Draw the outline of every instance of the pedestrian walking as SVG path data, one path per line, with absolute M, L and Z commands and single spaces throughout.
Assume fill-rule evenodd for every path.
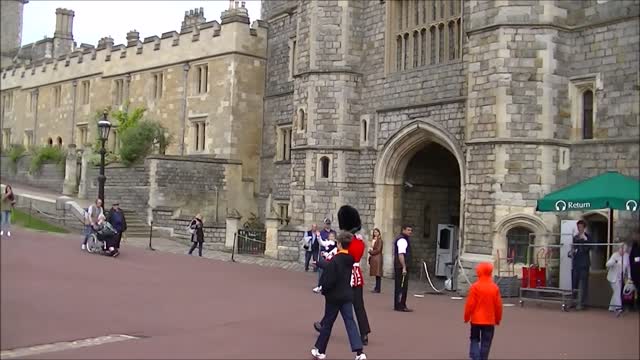
M 473 360 L 484 360 L 488 359 L 489 354 L 495 330 L 495 326 L 499 325 L 502 319 L 502 311 L 503 307 L 500 292 L 498 287 L 493 281 L 492 277 L 493 265 L 490 263 L 480 263 L 476 268 L 477 277 L 478 279 L 471 287 L 468 294 L 464 310 L 464 323 L 470 322 L 470 358 Z
M 588 244 L 593 242 L 590 235 L 586 233 L 586 223 L 582 220 L 577 221 L 577 227 L 578 233 L 573 236 L 573 244 L 569 256 L 572 260 L 572 290 L 578 290 L 578 298 L 576 308 L 577 310 L 581 310 L 585 305 L 588 294 L 590 259 L 590 252 L 591 248 Z
M 1 216 L 0 223 L 0 236 L 2 236 L 6 233 L 7 237 L 11 237 L 10 227 L 11 225 L 11 217 L 12 211 L 16 203 L 15 196 L 12 189 L 11 185 L 6 185 L 5 190 L 2 196 L 0 203 L 0 212 Z
M 199 256 L 202 257 L 202 252 L 204 240 L 203 223 L 201 215 L 197 214 L 191 222 L 189 226 L 189 231 L 191 234 L 191 239 L 192 245 L 188 253 L 190 256 L 197 247 Z
M 371 247 L 368 252 L 369 256 L 368 260 L 369 266 L 369 275 L 375 278 L 375 285 L 371 292 L 376 293 L 381 293 L 382 262 L 382 257 L 383 243 L 379 229 L 375 228 L 372 234 Z
M 124 213 L 120 207 L 118 201 L 112 205 L 112 207 L 108 213 L 107 220 L 115 229 L 118 232 L 115 236 L 115 249 L 119 250 L 123 234 L 127 230 L 127 226 L 126 219 Z
M 313 358 L 321 360 L 326 358 L 326 353 L 332 330 L 335 321 L 339 312 L 343 319 L 349 340 L 352 352 L 356 353 L 355 360 L 366 360 L 366 356 L 363 352 L 363 345 L 356 326 L 353 316 L 353 289 L 351 286 L 351 279 L 354 260 L 348 251 L 352 241 L 353 234 L 345 232 L 339 235 L 337 239 L 338 252 L 325 266 L 321 281 L 322 289 L 322 293 L 325 297 L 325 310 L 322 322 L 323 325 L 316 341 L 315 346 L 311 351 Z
M 317 263 L 318 259 L 320 245 L 319 240 L 321 239 L 321 235 L 317 228 L 317 224 L 312 224 L 311 229 L 305 232 L 303 242 L 303 247 L 305 251 L 305 265 L 304 263 L 305 272 L 309 270 L 309 266 L 312 259 Z M 314 271 L 318 271 L 317 267 Z
M 394 289 L 394 310 L 402 312 L 412 312 L 413 310 L 409 309 L 406 304 L 408 289 L 408 284 L 409 278 L 408 271 L 411 259 L 411 255 L 410 236 L 412 235 L 413 229 L 411 225 L 403 225 L 401 235 L 397 237 L 394 243 Z
M 630 275 L 635 289 L 634 305 L 635 311 L 640 311 L 640 246 L 640 227 L 636 227 L 632 234 L 632 244 L 631 249 L 629 254 L 630 268 Z M 628 288 L 632 288 L 629 285 Z M 631 294 L 632 297 L 634 294 Z
M 609 306 L 609 311 L 615 312 L 619 315 L 622 311 L 622 288 L 625 280 L 629 275 L 630 267 L 629 256 L 626 252 L 626 247 L 623 243 L 616 252 L 611 255 L 610 259 L 605 263 L 608 270 L 607 279 L 609 282 L 612 289 L 612 294 Z
M 104 216 L 103 205 L 102 199 L 96 199 L 94 204 L 90 205 L 85 212 L 84 239 L 81 248 L 83 250 L 87 249 L 86 245 L 88 240 L 90 236 L 95 230 L 98 224 L 99 216 Z

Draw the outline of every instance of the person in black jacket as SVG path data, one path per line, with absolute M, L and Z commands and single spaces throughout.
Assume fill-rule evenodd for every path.
M 202 257 L 202 251 L 204 239 L 203 222 L 200 214 L 197 214 L 191 222 L 189 227 L 193 232 L 191 236 L 192 245 L 188 253 L 191 256 L 196 247 L 198 247 L 199 256 Z
M 115 202 L 107 215 L 107 221 L 114 227 L 117 232 L 115 236 L 115 249 L 119 250 L 123 234 L 127 230 L 127 226 L 126 219 L 122 210 L 119 206 L 119 202 Z
M 635 311 L 640 311 L 640 226 L 633 231 L 632 237 L 632 243 L 630 252 L 629 256 L 630 266 L 630 273 L 634 286 L 636 290 L 635 307 Z
M 311 351 L 312 356 L 316 359 L 326 359 L 326 351 L 331 334 L 333 325 L 339 312 L 343 319 L 351 346 L 351 350 L 356 353 L 356 360 L 366 360 L 366 355 L 362 352 L 363 346 L 359 331 L 354 319 L 353 306 L 353 289 L 351 286 L 351 277 L 354 260 L 347 250 L 352 240 L 353 234 L 348 232 L 344 232 L 339 235 L 337 240 L 338 248 L 338 253 L 325 266 L 321 278 L 322 293 L 325 297 L 325 312 L 322 321 L 322 327 L 314 347 Z

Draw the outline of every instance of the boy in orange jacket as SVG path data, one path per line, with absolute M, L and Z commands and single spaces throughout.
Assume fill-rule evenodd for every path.
M 502 317 L 502 300 L 498 286 L 494 283 L 492 277 L 493 265 L 489 263 L 479 263 L 476 269 L 478 279 L 471 287 L 466 301 L 464 315 L 464 323 L 471 322 L 470 349 L 470 358 L 473 360 L 486 360 L 488 357 L 494 333 L 495 326 L 500 324 Z

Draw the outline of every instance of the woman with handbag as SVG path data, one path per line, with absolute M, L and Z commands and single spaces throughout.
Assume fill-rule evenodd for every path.
M 382 262 L 382 251 L 383 243 L 381 237 L 380 231 L 378 228 L 374 228 L 372 236 L 371 247 L 368 252 L 369 256 L 368 263 L 369 261 L 369 271 L 370 275 L 376 278 L 375 286 L 372 291 L 374 293 L 381 293 Z
M 1 220 L 0 236 L 2 236 L 6 233 L 7 237 L 11 236 L 10 228 L 11 222 L 11 212 L 14 207 L 16 202 L 14 194 L 10 185 L 6 185 L 5 190 L 0 202 L 1 217 L 0 222 Z
M 629 257 L 625 250 L 626 250 L 626 245 L 620 245 L 619 249 L 614 253 L 606 263 L 606 266 L 608 270 L 607 279 L 610 283 L 613 293 L 610 301 L 609 310 L 618 314 L 622 312 L 622 288 L 625 278 L 629 276 Z
M 200 214 L 197 214 L 191 222 L 189 226 L 189 231 L 191 234 L 191 242 L 193 243 L 188 253 L 191 256 L 196 247 L 198 247 L 198 252 L 200 257 L 202 257 L 202 251 L 204 239 L 203 226 L 203 222 Z

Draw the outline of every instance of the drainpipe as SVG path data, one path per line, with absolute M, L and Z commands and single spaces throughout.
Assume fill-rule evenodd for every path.
M 128 74 L 125 76 L 126 86 L 125 92 L 124 107 L 124 112 L 127 113 L 128 113 L 130 98 L 129 99 L 130 89 L 131 76 L 132 75 Z
M 78 84 L 77 80 L 73 80 L 72 84 L 73 88 L 72 112 L 72 118 L 71 137 L 69 143 L 70 144 L 75 144 L 75 124 L 76 112 L 77 90 L 77 84 Z
M 188 62 L 183 65 L 183 87 L 182 112 L 182 124 L 181 133 L 182 131 L 181 138 L 181 156 L 185 156 L 185 136 L 186 132 L 187 110 L 187 105 L 188 83 L 188 73 L 190 66 Z
M 38 120 L 38 113 L 39 93 L 39 89 L 35 89 L 37 90 L 34 90 L 35 98 L 35 108 L 34 119 L 33 140 L 33 146 L 36 146 L 37 140 Z

